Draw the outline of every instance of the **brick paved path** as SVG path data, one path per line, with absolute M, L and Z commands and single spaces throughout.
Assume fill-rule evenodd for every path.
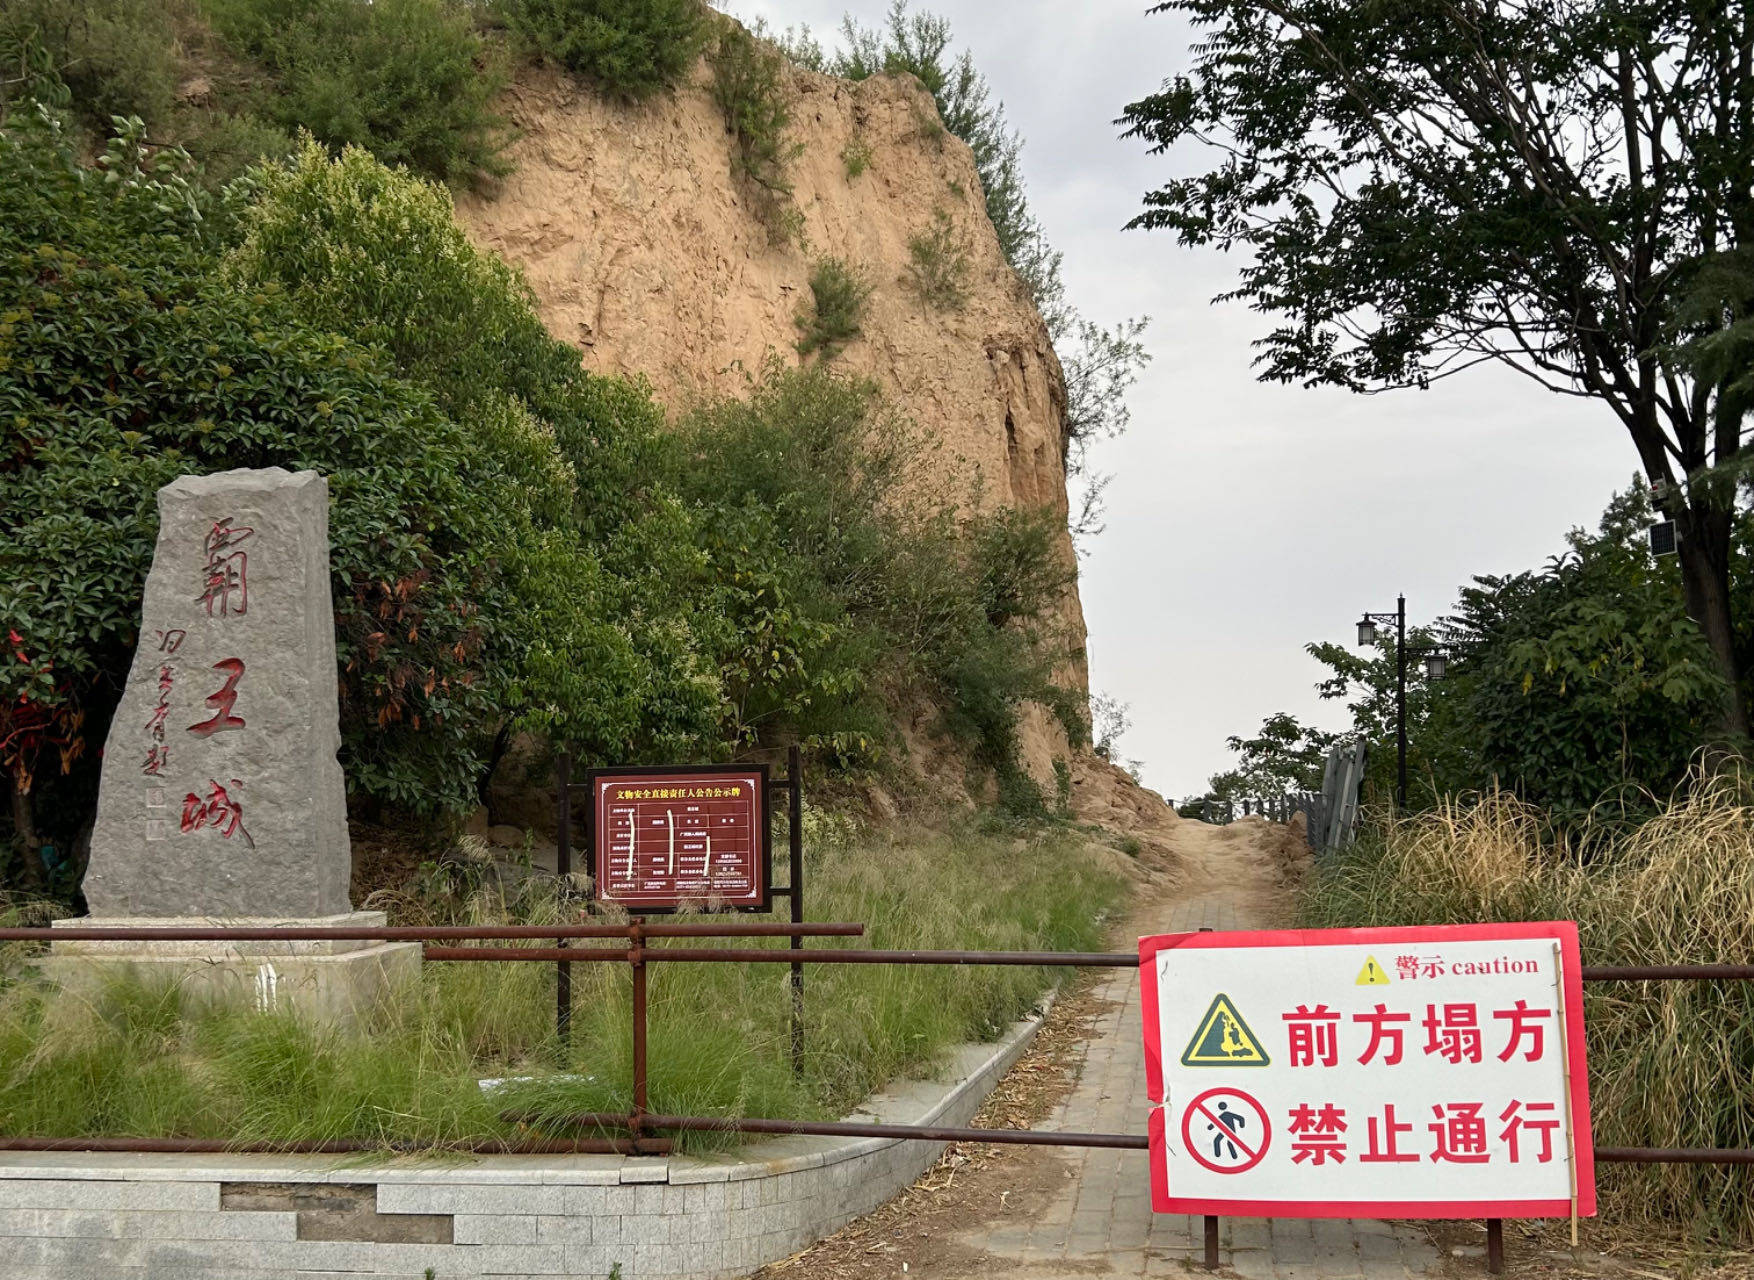
M 1061 1153 L 1076 1174 L 1046 1211 L 1025 1221 L 1004 1219 L 959 1241 L 985 1253 L 1006 1272 L 1033 1280 L 1067 1280 L 1097 1276 L 1188 1278 L 1187 1262 L 1203 1259 L 1201 1218 L 1151 1214 L 1147 1160 L 1144 1152 L 1067 1149 Z M 1417 1226 L 1381 1222 L 1230 1219 L 1222 1221 L 1222 1261 L 1241 1276 L 1266 1280 L 1307 1280 L 1350 1277 L 1356 1280 L 1401 1280 L 1435 1271 L 1440 1255 Z M 1100 991 L 1111 1005 L 1094 1024 L 1076 1087 L 1044 1129 L 1142 1133 L 1147 1119 L 1138 978 L 1131 970 L 1114 973 Z M 1155 928 L 1164 932 L 1255 927 L 1268 922 L 1251 918 L 1246 905 L 1239 911 L 1235 895 L 1220 888 L 1178 901 Z

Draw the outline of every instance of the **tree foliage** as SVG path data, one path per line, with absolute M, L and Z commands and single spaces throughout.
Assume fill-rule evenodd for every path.
M 938 483 L 932 444 L 881 400 L 870 383 L 819 363 L 794 371 L 774 362 L 753 380 L 747 397 L 706 407 L 682 423 L 673 475 L 692 513 L 706 566 L 706 640 L 726 681 L 727 738 L 740 743 L 796 738 L 843 764 L 875 763 L 897 746 L 892 707 L 924 696 L 944 708 L 943 727 L 973 745 L 978 759 L 1022 793 L 1015 737 L 1023 700 L 1067 703 L 1051 677 L 1066 648 L 1049 623 L 1070 575 L 1055 551 L 1051 524 L 1038 512 L 1005 509 L 976 514 Z
M 29 661 L 0 668 L 0 693 L 11 708 L 35 708 L 77 735 L 87 762 L 95 759 L 132 655 L 142 590 L 156 536 L 155 491 L 177 476 L 251 465 L 318 469 L 330 479 L 333 583 L 344 714 L 344 766 L 356 790 L 423 809 L 455 803 L 473 788 L 475 730 L 496 698 L 493 674 L 509 658 L 516 619 L 494 566 L 501 509 L 515 498 L 498 466 L 420 390 L 401 380 L 372 350 L 298 320 L 277 288 L 239 289 L 212 270 L 229 233 L 227 210 L 186 180 L 175 152 L 147 158 L 138 121 L 113 143 L 96 169 L 80 165 L 65 130 L 47 112 L 14 116 L 0 134 L 0 404 L 8 441 L 0 486 L 0 619 Z M 89 773 L 70 776 L 83 801 L 55 807 L 72 820 L 89 811 Z M 30 782 L 32 761 L 12 761 L 14 787 Z
M 1254 737 L 1231 736 L 1226 747 L 1239 756 L 1235 768 L 1214 775 L 1209 781 L 1210 795 L 1222 799 L 1262 798 L 1320 789 L 1326 754 L 1338 736 L 1302 724 L 1290 713 L 1280 712 L 1267 716 Z
M 1185 243 L 1246 250 L 1236 296 L 1278 320 L 1260 343 L 1263 378 L 1364 390 L 1424 385 L 1488 360 L 1510 366 L 1553 391 L 1599 400 L 1629 431 L 1646 474 L 1673 492 L 1689 611 L 1705 630 L 1725 679 L 1724 731 L 1744 736 L 1749 728 L 1738 684 L 1729 572 L 1734 480 L 1744 469 L 1743 419 L 1749 403 L 1734 376 L 1713 363 L 1749 300 L 1747 273 L 1721 269 L 1739 263 L 1754 216 L 1754 151 L 1746 143 L 1754 106 L 1746 4 L 1659 0 L 1441 0 L 1334 5 L 1322 0 L 1173 0 L 1155 9 L 1184 15 L 1200 28 L 1191 69 L 1125 109 L 1127 130 L 1161 152 L 1186 140 L 1208 144 L 1216 164 L 1153 190 L 1132 226 L 1173 230 Z
M 1424 809 L 1449 796 L 1501 786 L 1567 822 L 1602 804 L 1636 810 L 1684 783 L 1700 749 L 1711 740 L 1722 695 L 1721 677 L 1700 628 L 1688 617 L 1678 565 L 1651 554 L 1645 532 L 1651 518 L 1647 496 L 1637 487 L 1612 501 L 1595 531 L 1572 530 L 1566 551 L 1538 570 L 1472 579 L 1449 616 L 1408 632 L 1407 709 L 1410 808 Z M 1396 674 L 1393 638 L 1380 630 L 1374 647 L 1359 652 L 1331 642 L 1306 646 L 1330 673 L 1316 688 L 1323 698 L 1346 701 L 1354 729 L 1373 744 L 1366 784 L 1381 801 L 1392 793 L 1395 767 Z M 1754 521 L 1743 520 L 1737 531 L 1731 583 L 1739 593 L 1754 589 Z M 1444 644 L 1455 654 L 1441 680 L 1429 680 L 1419 650 Z M 1754 655 L 1754 636 L 1745 631 L 1736 638 L 1743 660 Z
M 696 573 L 687 519 L 659 479 L 663 417 L 644 386 L 586 374 L 577 351 L 553 338 L 539 321 L 528 285 L 515 269 L 468 243 L 444 188 L 389 169 L 356 148 L 332 160 L 309 144 L 291 161 L 259 172 L 225 271 L 245 287 L 278 286 L 301 318 L 383 350 L 399 374 L 427 388 L 452 420 L 467 424 L 513 485 L 500 522 L 505 544 L 500 563 L 523 620 L 509 678 L 498 689 L 505 724 L 563 739 L 586 759 L 627 761 L 675 755 L 712 736 L 719 716 L 716 681 L 690 639 L 684 584 Z

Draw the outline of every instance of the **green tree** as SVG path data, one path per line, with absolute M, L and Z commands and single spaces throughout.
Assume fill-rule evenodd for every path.
M 94 168 L 84 166 L 66 129 L 50 112 L 18 112 L 0 130 L 0 420 L 7 425 L 0 477 L 0 615 L 13 660 L 0 667 L 0 696 L 12 716 L 35 715 L 39 756 L 53 748 L 60 761 L 13 754 L 6 760 L 15 796 L 51 786 L 53 803 L 36 805 L 56 843 L 68 847 L 94 803 L 96 757 L 132 657 L 142 589 L 156 538 L 155 490 L 181 474 L 273 465 L 324 472 L 332 488 L 331 557 L 343 715 L 343 763 L 354 791 L 427 812 L 470 802 L 481 741 L 527 621 L 511 603 L 500 564 L 509 549 L 503 530 L 519 494 L 496 459 L 373 351 L 298 319 L 277 287 L 243 288 L 214 271 L 233 234 L 229 207 L 192 184 L 178 152 L 147 152 L 141 122 L 131 121 Z
M 1275 796 L 1293 792 L 1320 790 L 1326 753 L 1338 736 L 1302 724 L 1290 713 L 1280 712 L 1267 716 L 1254 737 L 1233 736 L 1226 740 L 1228 749 L 1239 754 L 1236 768 L 1214 775 L 1209 782 L 1210 794 L 1220 799 L 1234 799 Z
M 1741 424 L 1748 403 L 1732 377 L 1700 360 L 1749 300 L 1745 275 L 1715 306 L 1699 287 L 1712 266 L 1741 251 L 1754 220 L 1754 150 L 1746 142 L 1754 107 L 1754 77 L 1748 73 L 1749 4 L 1666 0 L 1455 0 L 1333 4 L 1323 0 L 1173 0 L 1154 9 L 1186 16 L 1199 30 L 1191 69 L 1125 109 L 1126 132 L 1162 151 L 1190 139 L 1217 150 L 1216 165 L 1153 190 L 1131 226 L 1172 230 L 1187 244 L 1245 249 L 1250 259 L 1232 296 L 1280 319 L 1260 343 L 1263 378 L 1360 390 L 1424 386 L 1486 360 L 1504 363 L 1553 391 L 1599 400 L 1630 434 L 1645 473 L 1672 494 L 1688 612 L 1704 631 L 1725 682 L 1720 732 L 1745 739 L 1749 726 L 1734 638 L 1738 608 L 1729 588 L 1735 480 L 1747 460 Z
M 1441 691 L 1454 712 L 1433 726 L 1468 743 L 1475 787 L 1495 778 L 1533 802 L 1560 814 L 1577 815 L 1605 799 L 1638 806 L 1645 795 L 1666 795 L 1683 781 L 1694 753 L 1709 733 L 1722 697 L 1722 679 L 1699 630 L 1688 620 L 1678 565 L 1652 556 L 1643 533 L 1651 514 L 1641 491 L 1615 498 L 1594 534 L 1573 530 L 1567 551 L 1539 572 L 1479 579 L 1462 593 L 1452 633 L 1469 641 L 1468 657 Z M 1733 582 L 1743 592 L 1751 582 L 1740 556 Z

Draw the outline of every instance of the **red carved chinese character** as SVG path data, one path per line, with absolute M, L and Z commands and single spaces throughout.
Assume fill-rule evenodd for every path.
M 243 825 L 241 804 L 231 796 L 226 787 L 210 778 L 210 791 L 205 800 L 193 791 L 186 794 L 182 813 L 180 831 L 187 833 L 212 825 L 222 837 L 229 839 L 235 834 L 241 834 L 247 846 L 253 849 L 253 840 Z M 241 786 L 239 779 L 230 779 L 232 788 Z
M 159 651 L 174 654 L 186 637 L 186 631 L 182 629 L 172 629 L 168 630 L 159 630 L 154 633 L 159 639 Z
M 1524 999 L 1518 999 L 1512 1009 L 1494 1011 L 1494 1017 L 1511 1021 L 1509 1041 L 1497 1058 L 1507 1062 L 1514 1056 L 1524 1036 L 1528 1036 L 1532 1043 L 1525 1053 L 1525 1060 L 1532 1062 L 1540 1059 L 1544 1052 L 1544 1026 L 1537 1020 L 1552 1017 L 1552 1009 L 1530 1009 Z
M 162 769 L 168 765 L 168 746 L 162 745 L 157 745 L 149 748 L 146 759 L 141 772 L 145 776 L 162 776 Z
M 173 668 L 168 664 L 162 664 L 159 671 L 157 686 L 161 693 L 168 693 L 173 686 Z
M 1536 1132 L 1540 1136 L 1541 1148 L 1536 1160 L 1540 1163 L 1550 1162 L 1553 1157 L 1553 1138 L 1559 1124 L 1556 1114 L 1556 1104 L 1550 1102 L 1525 1104 L 1514 1099 L 1498 1118 L 1507 1122 L 1500 1138 L 1508 1144 L 1510 1162 L 1520 1161 L 1519 1133 L 1524 1129 Z M 1532 1120 L 1527 1113 L 1548 1112 L 1549 1118 Z
M 1481 1033 L 1477 1021 L 1477 1007 L 1471 1003 L 1450 1003 L 1442 1006 L 1428 1005 L 1422 1024 L 1429 1034 L 1424 1051 L 1426 1055 L 1441 1055 L 1453 1064 L 1460 1064 L 1464 1058 L 1475 1064 L 1482 1061 Z
M 232 613 L 240 615 L 247 613 L 247 552 L 231 549 L 254 535 L 253 527 L 232 527 L 232 517 L 225 517 L 215 521 L 204 541 L 206 560 L 203 591 L 196 601 L 205 604 L 208 616 L 212 616 L 217 601 L 220 617 Z M 235 604 L 232 599 L 234 590 L 236 594 Z
M 189 732 L 205 738 L 216 732 L 244 728 L 246 723 L 243 718 L 231 713 L 236 700 L 236 686 L 245 671 L 245 664 L 238 658 L 227 658 L 213 664 L 214 669 L 226 672 L 227 677 L 221 689 L 204 699 L 207 705 L 216 709 L 213 717 L 188 727 Z
M 1337 1023 L 1340 1017 L 1339 1012 L 1331 1010 L 1323 1003 L 1313 1010 L 1303 1005 L 1282 1017 L 1289 1025 L 1290 1066 L 1313 1066 L 1319 1061 L 1320 1065 L 1331 1067 L 1337 1064 Z
M 1403 1053 L 1403 1031 L 1398 1027 L 1387 1024 L 1410 1022 L 1411 1014 L 1404 1012 L 1390 1012 L 1384 1004 L 1378 1003 L 1373 1011 L 1353 1015 L 1352 1021 L 1367 1024 L 1371 1027 L 1371 1036 L 1368 1046 L 1357 1062 L 1364 1064 L 1370 1062 L 1380 1047 L 1386 1046 L 1382 1060 L 1384 1065 L 1395 1065 L 1401 1061 Z
M 165 735 L 165 720 L 168 714 L 169 707 L 167 702 L 160 702 L 152 711 L 146 726 L 146 733 L 156 740 L 162 741 Z
M 1415 980 L 1419 975 L 1420 962 L 1418 956 L 1404 955 L 1396 958 L 1395 963 L 1398 977 L 1404 980 Z
M 1436 1149 L 1430 1153 L 1430 1160 L 1460 1163 L 1486 1163 L 1490 1157 L 1487 1148 L 1485 1120 L 1480 1115 L 1483 1103 L 1453 1103 L 1447 1105 L 1434 1105 L 1432 1109 L 1437 1122 L 1427 1126 L 1437 1139 Z
M 1398 1135 L 1411 1132 L 1413 1127 L 1410 1123 L 1397 1123 L 1395 1119 L 1395 1108 L 1393 1104 L 1385 1104 L 1380 1134 L 1378 1118 L 1373 1116 L 1367 1119 L 1368 1151 L 1358 1157 L 1361 1163 L 1391 1163 L 1418 1162 L 1418 1153 L 1408 1152 L 1404 1153 L 1398 1150 Z
M 1337 1163 L 1343 1163 L 1345 1159 L 1343 1133 L 1347 1128 L 1344 1111 L 1329 1103 L 1317 1110 L 1305 1103 L 1289 1113 L 1288 1132 L 1292 1135 L 1293 1163 L 1300 1163 L 1307 1160 L 1314 1166 L 1320 1166 L 1330 1159 Z

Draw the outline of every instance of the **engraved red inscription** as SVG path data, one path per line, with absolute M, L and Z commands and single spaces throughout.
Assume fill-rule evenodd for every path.
M 207 705 L 215 709 L 214 715 L 203 721 L 188 727 L 188 732 L 203 737 L 208 737 L 217 732 L 245 728 L 246 721 L 232 712 L 237 697 L 236 687 L 245 672 L 245 663 L 240 659 L 234 657 L 220 660 L 212 667 L 226 673 L 226 680 L 220 689 L 205 699 Z
M 222 837 L 229 839 L 235 834 L 242 836 L 247 846 L 253 849 L 253 840 L 243 825 L 242 804 L 232 796 L 226 786 L 210 778 L 210 790 L 205 799 L 193 791 L 186 794 L 182 812 L 180 830 L 185 834 L 212 825 Z M 243 784 L 236 778 L 230 780 L 231 787 L 236 788 Z
M 215 521 L 203 542 L 206 559 L 202 592 L 196 601 L 205 604 L 208 616 L 214 616 L 217 603 L 219 616 L 247 614 L 248 603 L 247 580 L 248 553 L 235 548 L 255 534 L 252 527 L 234 526 L 230 516 Z

